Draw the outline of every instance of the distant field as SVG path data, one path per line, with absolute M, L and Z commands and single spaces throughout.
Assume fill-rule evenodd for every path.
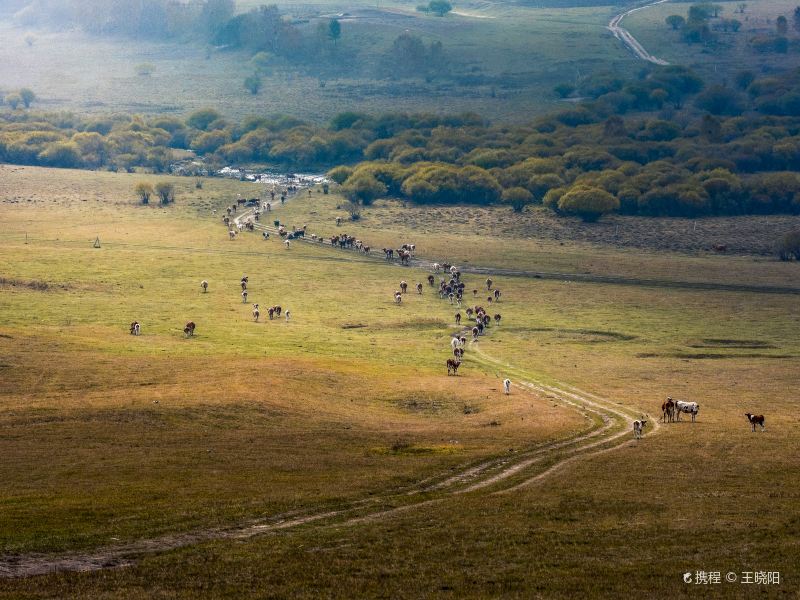
M 789 38 L 796 41 L 800 35 L 791 27 L 792 15 L 798 3 L 787 0 L 756 0 L 743 3 L 747 6 L 743 14 L 737 13 L 740 2 L 727 1 L 716 3 L 724 7 L 719 17 L 739 20 L 743 25 L 738 33 L 717 32 L 719 46 L 708 49 L 699 44 L 688 45 L 681 40 L 679 32 L 673 31 L 665 22 L 666 17 L 673 14 L 686 16 L 690 3 L 670 2 L 645 9 L 632 14 L 624 20 L 623 24 L 651 53 L 673 63 L 688 65 L 712 80 L 732 82 L 733 75 L 741 69 L 751 69 L 760 74 L 800 66 L 800 53 L 791 49 L 788 54 L 758 53 L 747 44 L 755 34 L 775 33 L 775 19 L 782 14 L 789 20 Z
M 396 307 L 390 298 L 401 277 L 413 285 L 428 273 L 298 242 L 287 251 L 277 240 L 246 233 L 231 243 L 215 209 L 258 188 L 235 181 L 207 180 L 200 191 L 191 179 L 178 179 L 178 202 L 168 208 L 135 206 L 129 191 L 143 176 L 2 166 L 0 170 L 0 446 L 0 555 L 83 551 L 176 533 L 212 530 L 352 502 L 381 502 L 388 508 L 414 503 L 403 491 L 489 456 L 507 461 L 526 448 L 600 426 L 550 393 L 499 392 L 500 376 L 573 385 L 612 400 L 621 410 L 655 419 L 666 394 L 700 402 L 699 422 L 648 427 L 644 440 L 563 464 L 547 477 L 504 495 L 479 491 L 431 498 L 427 504 L 353 521 L 335 519 L 240 540 L 215 540 L 144 557 L 133 567 L 90 573 L 62 573 L 16 580 L 0 579 L 0 597 L 320 597 L 388 596 L 539 597 L 677 597 L 687 591 L 681 575 L 689 571 L 780 571 L 782 584 L 759 590 L 788 596 L 796 589 L 800 475 L 796 394 L 800 381 L 800 334 L 795 295 L 705 291 L 495 276 L 504 321 L 470 349 L 457 379 L 443 374 L 454 309 L 425 288 Z M 421 255 L 438 256 L 449 243 L 469 260 L 493 264 L 594 264 L 597 271 L 698 277 L 735 283 L 785 283 L 798 265 L 752 263 L 739 257 L 638 253 L 571 241 L 541 246 L 538 256 L 516 236 L 491 236 L 477 223 L 473 235 L 398 224 L 380 230 L 375 211 L 365 221 L 379 242 L 398 243 L 413 234 Z M 331 225 L 329 199 L 319 195 L 291 201 L 269 216 L 290 222 L 305 216 L 324 215 L 308 228 Z M 237 283 L 244 272 L 250 276 L 250 301 L 289 307 L 293 319 L 254 323 Z M 766 413 L 767 432 L 750 433 L 744 411 Z M 196 339 L 184 339 L 179 327 L 190 318 L 199 324 Z M 720 584 L 720 597 L 742 597 L 742 584 Z M 143 336 L 131 337 L 126 326 L 134 317 L 143 323 Z M 468 288 L 481 287 L 484 276 L 465 274 Z M 528 467 L 531 475 L 546 469 L 546 462 Z M 207 295 L 198 286 L 203 277 L 211 282 Z
M 249 114 L 282 113 L 322 122 L 340 110 L 442 112 L 474 111 L 500 121 L 522 121 L 551 110 L 556 102 L 551 90 L 554 85 L 601 69 L 627 73 L 636 62 L 604 29 L 613 7 L 569 8 L 530 8 L 513 4 L 463 6 L 460 11 L 482 17 L 452 15 L 442 18 L 416 13 L 412 5 L 335 4 L 291 6 L 297 15 L 350 13 L 342 19 L 341 53 L 348 58 L 340 73 L 331 75 L 312 66 L 300 70 L 277 67 L 256 98 L 243 90 L 242 81 L 251 71 L 248 55 L 239 52 L 213 51 L 194 45 L 87 37 L 77 32 L 34 31 L 35 43 L 31 48 L 24 41 L 30 31 L 0 24 L 0 47 L 5 58 L 0 65 L 0 93 L 23 86 L 34 88 L 44 109 L 104 112 L 184 113 L 206 105 L 218 107 L 228 116 L 238 118 Z M 471 79 L 469 83 L 446 79 L 426 83 L 423 79 L 395 81 L 374 78 L 376 61 L 396 36 L 405 30 L 422 36 L 427 43 L 439 39 L 459 72 Z M 146 62 L 155 65 L 155 72 L 149 77 L 136 76 L 135 65 Z M 316 27 L 314 19 L 306 27 Z

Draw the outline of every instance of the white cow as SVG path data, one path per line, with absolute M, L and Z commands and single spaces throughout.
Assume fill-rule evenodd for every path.
M 633 431 L 635 439 L 641 439 L 643 430 L 647 423 L 643 418 L 642 420 L 635 420 L 633 423 Z
M 676 421 L 680 421 L 680 414 L 683 413 L 691 414 L 692 422 L 695 422 L 699 409 L 699 404 L 695 402 L 690 402 L 675 400 Z M 669 401 L 672 398 L 668 398 Z
M 503 386 L 504 392 L 506 395 L 510 394 L 510 389 L 511 383 L 510 379 L 506 378 L 503 382 Z
M 451 339 L 451 347 L 454 351 L 457 348 L 461 347 L 460 337 L 456 336 Z

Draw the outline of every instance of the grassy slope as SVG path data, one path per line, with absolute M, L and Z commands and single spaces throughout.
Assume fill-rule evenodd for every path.
M 244 53 L 214 51 L 207 60 L 204 48 L 192 45 L 92 38 L 75 32 L 35 32 L 36 41 L 31 48 L 25 42 L 26 30 L 0 23 L 5 60 L 0 65 L 0 91 L 26 86 L 35 90 L 43 108 L 103 112 L 123 111 L 184 113 L 206 105 L 223 107 L 227 116 L 238 118 L 250 114 L 286 113 L 321 122 L 344 108 L 376 113 L 403 110 L 421 112 L 437 111 L 448 112 L 475 111 L 497 120 L 524 121 L 553 107 L 552 85 L 595 68 L 628 67 L 632 60 L 604 29 L 611 8 L 540 9 L 500 5 L 479 12 L 495 18 L 477 18 L 455 15 L 439 18 L 409 11 L 375 10 L 372 4 L 317 7 L 323 14 L 340 10 L 352 10 L 359 18 L 343 21 L 339 52 L 351 63 L 354 52 L 366 66 L 360 75 L 324 76 L 328 84 L 321 89 L 317 75 L 292 74 L 279 67 L 265 82 L 257 98 L 243 91 L 242 81 L 252 70 Z M 420 35 L 428 42 L 439 39 L 463 71 L 472 69 L 490 76 L 524 74 L 520 86 L 495 85 L 495 98 L 490 85 L 460 86 L 448 81 L 395 82 L 374 79 L 375 62 L 397 35 L 407 30 Z M 136 77 L 134 67 L 146 61 L 157 68 L 151 77 Z
M 791 27 L 792 14 L 797 3 L 786 0 L 757 0 L 746 3 L 745 14 L 736 13 L 741 2 L 718 2 L 723 8 L 720 18 L 735 18 L 743 24 L 738 33 L 718 33 L 719 47 L 711 51 L 698 44 L 688 45 L 681 41 L 679 32 L 673 32 L 665 22 L 665 17 L 674 14 L 686 16 L 690 3 L 667 3 L 636 12 L 625 19 L 623 25 L 653 54 L 674 63 L 690 65 L 710 80 L 732 84 L 734 73 L 744 69 L 752 69 L 758 74 L 780 69 L 792 68 L 800 65 L 800 58 L 794 51 L 786 55 L 757 53 L 749 45 L 749 41 L 755 34 L 771 34 L 775 32 L 775 19 L 780 15 L 786 16 L 790 21 L 789 37 L 796 39 L 798 34 Z
M 359 262 L 296 243 L 288 252 L 251 234 L 229 243 L 206 205 L 224 202 L 239 184 L 213 181 L 169 210 L 129 207 L 122 200 L 134 177 L 108 174 L 100 183 L 83 173 L 22 168 L 12 182 L 15 195 L 41 199 L 26 205 L 0 204 L 4 276 L 71 283 L 71 289 L 47 292 L 0 288 L 3 353 L 3 454 L 15 459 L 3 463 L 5 538 L 9 548 L 61 548 L 227 521 L 234 518 L 358 495 L 410 481 L 473 456 L 580 426 L 561 409 L 516 395 L 498 404 L 494 383 L 469 365 L 457 382 L 429 369 L 440 361 L 451 307 L 427 296 L 393 307 L 387 293 L 401 276 L 413 282 L 415 271 Z M 217 542 L 147 558 L 138 567 L 105 573 L 56 575 L 0 584 L 9 596 L 135 597 L 145 595 L 422 596 L 437 594 L 614 597 L 634 592 L 653 597 L 673 597 L 687 590 L 679 575 L 688 570 L 780 570 L 785 582 L 772 592 L 795 590 L 800 467 L 794 447 L 800 348 L 794 296 L 696 292 L 497 277 L 504 323 L 479 343 L 485 351 L 544 377 L 560 378 L 654 416 L 667 393 L 700 401 L 699 423 L 666 426 L 662 434 L 565 469 L 527 491 L 495 496 L 472 494 L 378 522 L 265 536 L 245 543 Z M 291 323 L 253 324 L 237 295 L 237 279 L 246 270 L 254 294 L 276 298 L 296 315 Z M 401 434 L 430 452 L 398 456 L 369 448 L 387 448 Z M 767 413 L 767 433 L 751 434 L 742 413 L 746 410 Z M 131 339 L 123 327 L 137 312 L 146 312 L 144 337 Z M 184 342 L 176 328 L 188 315 L 199 322 L 198 339 Z M 58 200 L 81 192 L 82 185 L 117 204 Z M 681 273 L 694 263 L 680 254 L 659 258 Z M 19 235 L 35 221 L 39 239 L 25 247 Z M 539 426 L 516 421 L 520 410 L 537 411 Z M 733 597 L 751 590 L 723 583 L 715 592 Z M 427 251 L 437 236 L 414 231 L 414 240 Z M 751 280 L 752 271 L 729 268 L 727 280 Z M 148 249 L 153 244 L 200 247 L 205 251 Z M 200 295 L 195 283 L 205 276 L 213 283 L 208 297 Z M 342 330 L 341 322 L 369 323 L 368 329 Z M 89 247 L 95 230 L 105 242 L 99 251 Z M 482 408 L 476 415 L 462 415 L 465 402 Z M 41 202 L 42 190 L 52 187 L 55 201 Z M 480 427 L 492 417 L 503 423 L 499 429 Z M 114 245 L 126 235 L 139 247 Z M 72 233 L 71 223 L 97 222 Z M 633 268 L 624 251 L 615 262 Z M 713 258 L 725 265 L 738 264 L 738 259 Z

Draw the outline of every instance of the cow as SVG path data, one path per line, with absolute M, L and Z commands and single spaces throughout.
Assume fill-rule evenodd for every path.
M 762 415 L 756 415 L 749 413 L 744 413 L 748 419 L 752 427 L 751 431 L 755 432 L 756 425 L 759 425 L 761 427 L 761 431 L 765 431 L 765 417 Z
M 275 312 L 278 317 L 280 317 L 282 312 L 282 308 L 280 305 L 276 305 L 275 308 Z
M 461 314 L 462 313 L 459 312 L 455 313 L 455 319 L 456 325 L 460 325 L 461 319 Z
M 275 311 L 276 310 L 274 306 L 268 309 L 268 314 L 269 320 L 273 320 L 274 315 Z
M 194 333 L 196 326 L 194 322 L 190 321 L 191 322 L 187 322 L 183 330 L 186 337 L 190 337 L 194 335 Z
M 503 386 L 504 392 L 507 396 L 510 392 L 511 383 L 510 379 L 506 378 L 503 382 Z
M 244 289 L 241 293 L 241 295 L 243 299 L 243 303 L 247 303 L 247 299 L 248 293 L 246 289 Z
M 674 401 L 670 398 L 662 403 L 662 422 L 674 422 L 675 418 L 675 405 Z
M 435 279 L 433 275 L 428 275 L 427 280 L 430 286 L 433 286 L 435 281 Z
M 478 337 L 479 333 L 479 330 L 477 326 L 474 326 L 471 331 L 473 339 L 473 341 L 476 341 Z
M 644 419 L 640 420 L 635 420 L 633 423 L 633 431 L 635 439 L 641 439 L 643 430 L 647 423 L 648 422 Z
M 456 349 L 457 348 L 461 345 L 459 337 L 453 337 L 450 342 L 452 349 Z
M 453 351 L 454 358 L 458 359 L 462 358 L 464 353 L 464 349 L 459 347 L 458 348 L 454 348 Z
M 417 283 L 416 288 L 416 289 L 419 295 L 423 293 L 423 287 L 422 283 Z
M 286 239 L 284 242 L 285 246 L 287 250 L 291 247 L 290 246 L 291 243 L 289 239 Z
M 493 282 L 491 278 L 487 278 L 486 281 L 487 290 L 491 290 Z
M 247 289 L 247 281 L 244 279 L 242 279 L 240 283 L 242 291 L 248 290 Z
M 494 320 L 497 326 L 498 325 L 499 325 L 501 321 L 502 317 L 500 313 L 494 315 Z
M 257 304 L 253 304 L 253 312 L 252 310 L 254 321 L 258 322 L 260 314 L 259 307 L 260 306 L 256 303 Z
M 289 322 L 291 314 L 291 312 L 287 309 L 284 314 L 285 314 L 285 318 L 287 323 Z
M 695 402 L 688 402 L 679 400 L 675 400 L 676 421 L 680 422 L 680 413 L 684 413 L 691 414 L 692 422 L 695 422 L 699 409 L 699 404 Z M 671 398 L 666 399 L 671 401 Z
M 433 263 L 432 268 L 433 268 L 435 272 L 439 272 L 441 269 L 441 265 L 438 263 Z M 429 276 L 429 281 L 433 279 L 433 276 Z
M 135 321 L 130 324 L 130 334 L 136 336 L 140 335 L 140 325 L 138 321 Z
M 203 280 L 200 285 L 204 293 L 207 292 L 208 285 L 208 281 L 207 280 Z
M 712 249 L 716 252 L 718 252 L 723 253 L 727 251 L 727 245 L 723 244 L 713 244 Z
M 404 294 L 408 291 L 407 290 L 408 285 L 406 281 L 401 281 L 400 284 L 400 291 L 403 295 Z
M 229 230 L 229 240 L 233 241 L 236 237 L 237 236 L 237 232 L 233 230 Z
M 394 295 L 394 299 L 395 303 L 399 305 L 402 301 L 402 294 L 399 292 L 401 291 L 395 291 Z
M 501 291 L 499 289 L 495 289 L 494 292 L 494 299 L 495 301 L 499 301 L 501 295 Z
M 264 240 L 268 240 L 270 236 L 269 237 L 269 232 L 265 231 L 263 231 L 262 234 L 262 236 Z
M 448 377 L 451 373 L 455 376 L 457 376 L 457 371 L 462 361 L 455 359 L 447 359 L 446 363 L 448 375 Z

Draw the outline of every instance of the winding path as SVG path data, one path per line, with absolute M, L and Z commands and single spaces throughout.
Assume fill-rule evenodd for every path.
M 668 0 L 657 0 L 647 4 L 626 10 L 614 16 L 609 22 L 607 28 L 612 32 L 614 36 L 630 49 L 637 58 L 658 65 L 669 65 L 670 63 L 663 59 L 657 57 L 650 54 L 632 34 L 621 26 L 623 19 L 627 16 L 635 12 L 670 1 Z
M 515 367 L 484 352 L 478 342 L 471 342 L 468 360 L 488 370 L 501 370 L 516 381 L 514 389 L 525 394 L 543 395 L 577 411 L 584 417 L 586 424 L 583 429 L 568 437 L 559 440 L 537 444 L 512 453 L 485 458 L 403 488 L 388 491 L 379 496 L 343 503 L 338 506 L 314 507 L 304 510 L 251 520 L 226 528 L 217 528 L 164 536 L 100 548 L 90 552 L 55 555 L 41 554 L 9 555 L 0 557 L 0 577 L 11 578 L 27 577 L 66 571 L 86 572 L 134 565 L 143 556 L 168 551 L 212 540 L 242 539 L 304 527 L 346 526 L 382 519 L 424 506 L 442 502 L 456 494 L 479 493 L 509 493 L 521 488 L 534 485 L 573 462 L 616 449 L 624 445 L 640 443 L 630 440 L 633 414 L 617 403 L 566 384 L 540 381 L 520 367 Z M 247 212 L 237 217 L 236 223 L 248 216 Z M 653 422 L 653 433 L 659 429 L 659 423 Z

